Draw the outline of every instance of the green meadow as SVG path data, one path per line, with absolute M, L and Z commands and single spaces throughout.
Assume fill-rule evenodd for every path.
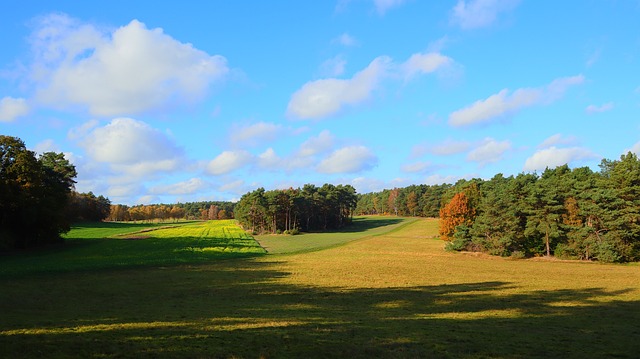
M 542 259 L 515 260 L 468 253 L 447 253 L 437 235 L 437 220 L 384 217 L 362 217 L 349 231 L 291 236 L 258 236 L 258 242 L 268 249 L 267 255 L 258 243 L 230 223 L 187 223 L 151 231 L 138 227 L 130 232 L 104 228 L 108 238 L 91 238 L 86 234 L 76 237 L 81 228 L 74 229 L 65 247 L 0 258 L 0 357 L 167 358 L 317 358 L 340 357 L 365 358 L 586 358 L 635 358 L 640 350 L 640 267 Z
M 38 275 L 69 271 L 96 269 L 110 269 L 143 266 L 154 266 L 201 263 L 224 258 L 236 258 L 264 254 L 265 250 L 250 236 L 240 229 L 233 220 L 205 222 L 149 223 L 112 223 L 108 222 L 83 224 L 73 228 L 67 235 L 64 245 L 58 247 L 1 257 L 0 277 L 34 274 Z

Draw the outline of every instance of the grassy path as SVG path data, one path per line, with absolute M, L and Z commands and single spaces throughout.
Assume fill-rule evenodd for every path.
M 319 251 L 217 261 L 207 264 L 71 273 L 0 280 L 0 357 L 120 357 L 145 358 L 213 357 L 232 358 L 316 358 L 339 357 L 364 358 L 547 358 L 552 357 L 573 358 L 604 357 L 635 358 L 640 350 L 640 267 L 636 265 L 604 265 L 589 263 L 506 259 L 444 252 L 442 242 L 432 238 L 437 231 L 437 221 L 419 219 L 399 229 Z
M 396 229 L 417 220 L 416 218 L 382 217 L 356 217 L 351 225 L 342 230 L 332 232 L 314 233 L 305 233 L 301 235 L 294 236 L 280 235 L 259 235 L 254 237 L 267 252 L 271 254 L 281 254 L 304 253 L 321 250 L 342 245 L 357 240 L 368 237 L 379 235 Z

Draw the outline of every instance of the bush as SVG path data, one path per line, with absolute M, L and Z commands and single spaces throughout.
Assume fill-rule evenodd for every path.
M 298 228 L 294 228 L 290 230 L 289 233 L 291 235 L 296 235 L 300 234 L 300 232 Z
M 621 261 L 622 256 L 618 252 L 614 245 L 608 241 L 604 241 L 598 244 L 596 252 L 594 253 L 594 257 L 599 261 L 607 263 L 612 263 Z

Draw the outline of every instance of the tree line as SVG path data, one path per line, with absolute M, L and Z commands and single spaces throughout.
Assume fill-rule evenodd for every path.
M 386 189 L 382 191 L 363 194 L 358 194 L 357 206 L 354 212 L 358 215 L 387 215 L 408 216 L 431 217 L 438 217 L 441 206 L 442 198 L 445 194 L 453 186 L 450 184 L 442 184 L 440 185 L 413 185 L 403 188 Z
M 109 214 L 105 218 L 109 221 L 150 221 L 159 220 L 159 221 L 184 219 L 191 220 L 213 220 L 230 219 L 234 218 L 234 209 L 235 205 L 233 202 L 219 201 L 203 201 L 199 202 L 192 202 L 172 204 L 155 204 L 130 206 L 119 204 L 110 206 Z
M 350 223 L 357 203 L 357 197 L 355 189 L 349 185 L 339 185 L 325 184 L 320 187 L 310 184 L 305 184 L 302 188 L 266 191 L 261 188 L 245 194 L 235 206 L 235 218 L 243 228 L 250 230 L 254 233 L 288 233 L 295 234 L 300 231 L 312 231 L 338 229 Z
M 463 250 L 480 251 L 502 256 L 526 257 L 537 256 L 553 256 L 570 259 L 596 260 L 604 262 L 624 262 L 640 260 L 640 162 L 635 154 L 630 152 L 617 160 L 603 160 L 600 165 L 600 172 L 595 172 L 587 167 L 571 169 L 566 165 L 546 170 L 541 174 L 522 174 L 508 177 L 498 174 L 488 181 L 476 180 L 458 182 L 444 198 L 440 213 L 440 237 L 448 242 L 446 247 L 451 250 Z
M 525 173 L 507 177 L 499 173 L 489 180 L 475 179 L 459 181 L 453 185 L 415 185 L 359 195 L 355 213 L 359 215 L 388 215 L 434 217 L 440 217 L 440 238 L 446 241 L 447 250 L 479 251 L 495 255 L 516 257 L 553 256 L 570 259 L 595 260 L 605 262 L 617 262 L 640 261 L 640 162 L 637 155 L 629 152 L 618 160 L 603 159 L 598 172 L 586 167 L 571 169 L 566 165 L 546 170 L 541 173 Z

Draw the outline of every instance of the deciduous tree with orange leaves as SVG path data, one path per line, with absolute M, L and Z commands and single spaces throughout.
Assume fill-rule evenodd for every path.
M 463 192 L 459 192 L 445 205 L 440 210 L 440 217 L 439 230 L 440 238 L 446 241 L 451 241 L 455 232 L 456 227 L 463 224 L 470 226 L 473 224 L 473 220 L 475 216 L 475 209 L 470 205 L 468 196 Z

